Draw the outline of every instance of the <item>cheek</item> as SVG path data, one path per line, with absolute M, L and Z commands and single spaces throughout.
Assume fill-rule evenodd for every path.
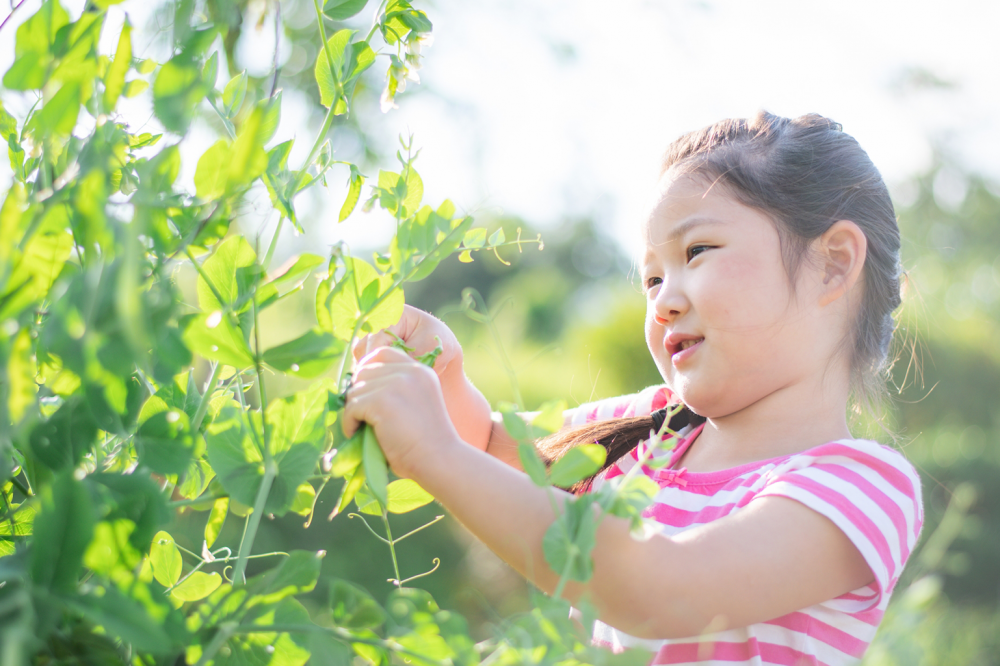
M 711 280 L 701 285 L 702 302 L 709 307 L 717 326 L 728 329 L 751 329 L 776 323 L 788 306 L 790 294 L 787 278 L 782 265 L 768 260 L 746 255 L 730 256 L 719 265 Z

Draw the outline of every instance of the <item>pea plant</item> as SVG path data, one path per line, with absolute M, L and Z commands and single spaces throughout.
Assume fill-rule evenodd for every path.
M 347 221 L 359 204 L 367 179 L 357 165 L 332 159 L 330 136 L 353 109 L 356 85 L 381 56 L 389 60 L 380 106 L 388 112 L 417 66 L 433 23 L 407 0 L 381 0 L 367 35 L 339 25 L 364 10 L 367 0 L 314 0 L 318 54 L 313 72 L 326 116 L 303 164 L 290 166 L 291 140 L 271 145 L 282 111 L 281 90 L 257 85 L 243 72 L 217 88 L 220 57 L 215 45 L 224 31 L 188 0 L 177 1 L 170 58 L 161 63 L 134 55 L 131 24 L 126 20 L 110 55 L 97 49 L 115 0 L 90 0 L 75 21 L 57 0 L 47 0 L 15 30 L 15 62 L 2 76 L 3 98 L 27 101 L 17 118 L 0 105 L 0 130 L 14 177 L 0 210 L 0 666 L 27 664 L 385 664 L 646 663 L 648 652 L 614 653 L 592 646 L 561 595 L 566 581 L 588 581 L 596 523 L 605 514 L 628 517 L 638 530 L 657 486 L 642 475 L 626 475 L 567 503 L 545 538 L 545 559 L 564 580 L 554 596 L 535 595 L 535 610 L 506 620 L 491 639 L 475 643 L 462 616 L 439 608 L 429 594 L 409 584 L 435 570 L 403 578 L 395 546 L 421 528 L 393 538 L 390 517 L 428 504 L 434 499 L 410 480 L 393 479 L 373 432 L 367 425 L 346 441 L 338 427 L 356 339 L 397 322 L 404 303 L 402 285 L 425 278 L 451 254 L 470 262 L 474 254 L 528 243 L 477 227 L 449 201 L 426 206 L 411 137 L 401 140 L 397 170 L 381 170 L 363 208 L 381 210 L 396 221 L 394 239 L 370 262 L 339 245 L 326 255 L 303 253 L 278 272 L 269 266 L 286 224 L 302 230 L 295 199 L 305 190 L 342 173 L 349 189 L 336 221 Z M 263 516 L 300 512 L 311 524 L 319 495 L 339 488 L 334 514 L 350 509 L 392 553 L 394 590 L 383 607 L 352 582 L 320 577 L 323 552 L 256 552 L 254 545 Z M 529 425 L 508 405 L 503 420 L 521 442 L 521 461 L 535 483 L 547 487 L 571 485 L 603 464 L 602 447 L 581 446 L 547 470 L 534 453 L 533 438 L 562 426 L 560 405 L 550 405 Z M 259 314 L 300 290 L 310 276 L 316 277 L 315 325 L 285 344 L 263 347 Z M 254 184 L 262 182 L 281 221 L 265 248 L 251 242 L 232 225 L 242 200 Z M 215 114 L 224 134 L 198 157 L 192 193 L 178 184 L 181 142 L 198 113 Z M 184 549 L 166 529 L 181 510 L 205 516 L 201 550 Z M 118 107 L 123 98 L 147 95 L 163 133 L 137 132 Z M 186 303 L 173 279 L 181 264 L 197 270 L 197 304 Z M 307 387 L 278 398 L 267 393 L 266 374 L 296 377 Z M 226 521 L 241 521 L 241 538 L 228 544 L 220 541 Z M 325 597 L 320 609 L 299 599 Z M 383 536 L 367 520 L 380 520 Z M 580 602 L 586 620 L 594 610 Z

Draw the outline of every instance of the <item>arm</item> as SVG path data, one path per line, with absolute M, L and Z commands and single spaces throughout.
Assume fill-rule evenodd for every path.
M 874 576 L 855 546 L 831 521 L 795 501 L 777 496 L 758 499 L 739 513 L 672 537 L 658 536 L 639 542 L 630 537 L 628 521 L 609 516 L 600 521 L 594 552 L 594 576 L 587 584 L 568 584 L 565 594 L 572 602 L 585 595 L 595 604 L 602 621 L 641 638 L 666 638 L 696 635 L 712 623 L 736 627 L 770 619 L 835 597 L 869 583 Z M 345 410 L 344 430 L 351 433 L 362 420 L 372 425 L 395 473 L 416 480 L 485 544 L 542 590 L 552 593 L 559 577 L 545 563 L 541 540 L 555 517 L 544 489 L 537 487 L 522 473 L 462 441 L 446 413 L 439 383 L 431 372 L 395 350 L 383 349 L 370 356 L 360 369 Z M 572 496 L 553 489 L 559 504 Z

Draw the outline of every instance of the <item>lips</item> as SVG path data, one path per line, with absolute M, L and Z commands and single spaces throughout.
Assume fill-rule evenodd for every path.
M 672 332 L 665 338 L 665 347 L 672 358 L 683 352 L 693 351 L 700 343 L 704 341 L 704 337 L 691 334 Z M 689 357 L 690 353 L 684 355 Z

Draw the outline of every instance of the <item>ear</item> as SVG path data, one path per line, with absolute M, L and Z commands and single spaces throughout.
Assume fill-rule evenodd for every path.
M 841 220 L 836 222 L 817 239 L 815 247 L 823 275 L 822 282 L 824 286 L 820 299 L 820 305 L 826 305 L 839 299 L 851 290 L 861 277 L 867 253 L 867 239 L 864 233 L 856 223 L 848 220 Z

